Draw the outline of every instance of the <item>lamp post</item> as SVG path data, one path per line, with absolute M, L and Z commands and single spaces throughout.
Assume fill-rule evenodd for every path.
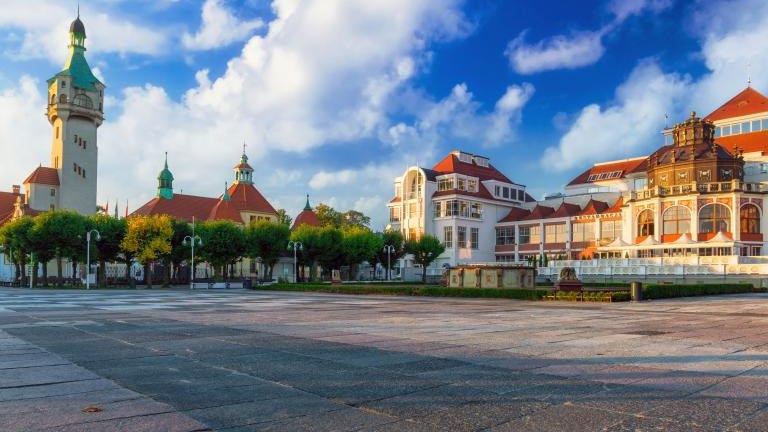
M 297 261 L 297 251 L 299 250 L 303 250 L 303 245 L 301 242 L 297 241 L 289 241 L 288 246 L 288 250 L 293 250 L 294 260 L 294 283 L 298 282 L 297 281 L 298 276 Z
M 386 251 L 388 260 L 387 261 L 388 265 L 387 266 L 387 281 L 391 281 L 391 254 L 395 252 L 395 247 L 392 245 L 387 245 L 383 248 L 385 253 Z
M 186 236 L 183 240 L 183 246 L 191 245 L 191 268 L 190 289 L 194 289 L 195 269 L 195 245 L 202 246 L 202 239 L 198 236 L 194 234 L 194 223 L 192 229 L 192 236 Z
M 86 233 L 87 251 L 87 259 L 86 282 L 86 289 L 89 290 L 90 288 L 90 246 L 92 234 L 95 233 L 96 241 L 100 241 L 101 237 L 99 231 L 94 228 Z

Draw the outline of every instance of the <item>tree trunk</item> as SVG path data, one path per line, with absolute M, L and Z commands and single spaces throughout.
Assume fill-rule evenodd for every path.
M 15 276 L 14 281 L 18 281 L 20 277 L 20 268 L 19 263 L 14 261 L 15 272 Z
M 424 264 L 422 267 L 422 281 L 425 285 L 426 283 L 427 268 Z
M 132 276 L 131 271 L 131 261 L 127 259 L 126 266 L 125 276 L 126 278 L 130 289 L 135 289 L 135 280 Z
M 47 262 L 42 264 L 42 269 L 43 285 L 44 287 L 48 287 L 48 264 Z
M 38 285 L 38 270 L 39 264 L 37 261 L 33 261 L 32 264 L 32 271 L 31 269 L 32 276 L 31 274 L 32 280 L 32 287 L 37 287 Z
M 144 266 L 144 272 L 146 284 L 147 288 L 150 289 L 152 288 L 152 272 L 151 263 L 148 263 L 148 264 Z
M 170 286 L 170 280 L 171 276 L 170 271 L 171 273 L 170 261 L 167 261 L 163 263 L 164 267 L 163 276 L 163 287 L 167 287 Z
M 63 274 L 63 264 L 61 256 L 56 258 L 57 262 L 57 286 L 61 287 L 63 284 L 62 276 Z
M 97 284 L 98 286 L 103 288 L 107 286 L 106 269 L 106 262 L 102 260 L 101 262 L 100 260 L 99 267 L 97 277 Z

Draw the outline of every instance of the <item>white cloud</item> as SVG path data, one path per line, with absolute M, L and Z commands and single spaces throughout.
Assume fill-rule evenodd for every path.
M 583 32 L 568 36 L 558 35 L 529 45 L 525 41 L 525 31 L 510 42 L 505 52 L 514 70 L 521 74 L 530 74 L 543 71 L 559 69 L 571 69 L 591 65 L 601 58 L 605 50 L 602 43 L 603 31 L 596 32 Z
M 608 9 L 612 16 L 611 21 L 596 31 L 581 31 L 566 35 L 556 35 L 531 44 L 525 41 L 526 31 L 522 32 L 508 44 L 505 53 L 513 69 L 519 74 L 532 74 L 549 70 L 581 68 L 596 63 L 605 53 L 603 38 L 622 24 L 628 17 L 647 12 L 658 13 L 671 6 L 671 0 L 615 0 L 608 5 Z
M 52 0 L 36 0 L 34 7 L 26 0 L 8 0 L 3 2 L 0 17 L 0 29 L 11 32 L 21 30 L 20 40 L 17 44 L 17 48 L 4 53 L 12 58 L 26 59 L 45 58 L 56 64 L 61 64 L 67 46 L 69 25 L 75 18 L 75 11 L 70 7 L 65 7 L 61 2 Z M 142 26 L 119 16 L 105 12 L 94 12 L 83 10 L 81 18 L 85 25 L 88 39 L 87 44 L 89 52 L 106 53 L 160 55 L 167 45 L 168 38 L 167 34 L 148 27 Z
M 640 63 L 628 78 L 616 91 L 615 100 L 605 108 L 593 103 L 583 108 L 570 128 L 561 138 L 558 147 L 547 147 L 541 160 L 543 167 L 552 171 L 562 171 L 585 166 L 597 162 L 629 156 L 641 156 L 663 144 L 660 133 L 664 125 L 664 112 L 676 113 L 681 110 L 674 107 L 686 93 L 690 81 L 675 74 L 665 74 L 654 60 L 647 60 Z
M 182 37 L 183 46 L 189 50 L 207 50 L 226 46 L 232 43 L 246 39 L 256 29 L 262 27 L 264 23 L 261 19 L 245 20 L 240 20 L 219 0 L 206 0 L 202 8 L 202 26 L 195 34 L 185 33 Z

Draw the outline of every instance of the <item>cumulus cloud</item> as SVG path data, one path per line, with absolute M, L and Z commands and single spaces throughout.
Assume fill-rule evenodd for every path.
M 45 116 L 41 114 L 47 98 L 42 94 L 40 89 L 45 87 L 43 83 L 28 76 L 24 76 L 10 88 L 0 92 L 0 160 L 3 164 L 0 174 L 0 179 L 4 180 L 0 190 L 8 190 L 11 184 L 19 184 L 39 165 L 50 165 L 49 149 L 46 145 L 50 140 L 51 129 Z
M 226 46 L 232 43 L 246 39 L 255 30 L 265 25 L 261 19 L 245 20 L 240 20 L 219 0 L 206 0 L 202 8 L 202 26 L 195 34 L 185 33 L 182 37 L 183 46 L 189 50 L 207 50 Z
M 685 95 L 689 80 L 676 74 L 664 73 L 658 64 L 652 60 L 645 60 L 638 65 L 624 83 L 617 88 L 614 101 L 604 108 L 597 104 L 591 104 L 583 108 L 570 128 L 561 138 L 558 146 L 547 148 L 540 162 L 548 170 L 563 171 L 614 158 L 643 155 L 663 143 L 659 133 L 664 124 L 664 113 L 673 108 L 674 103 L 681 103 L 681 97 Z
M 63 51 L 68 43 L 68 32 L 70 23 L 75 17 L 75 11 L 70 7 L 65 7 L 61 2 L 53 0 L 37 0 L 33 8 L 27 0 L 7 0 L 2 3 L 3 11 L 0 15 L 0 28 L 13 32 L 20 31 L 19 41 L 14 44 L 18 47 L 7 52 L 12 58 L 25 59 L 45 58 L 56 64 L 61 63 Z M 140 25 L 125 18 L 106 12 L 89 12 L 81 17 L 85 25 L 88 38 L 88 47 L 91 52 L 129 54 L 160 55 L 168 44 L 168 35 L 155 29 Z
M 615 0 L 608 5 L 609 12 L 612 16 L 611 21 L 598 30 L 574 32 L 567 35 L 557 35 L 532 43 L 526 42 L 526 31 L 522 32 L 508 44 L 505 53 L 513 69 L 519 74 L 532 74 L 545 71 L 561 69 L 575 69 L 596 63 L 605 53 L 603 38 L 622 24 L 628 17 L 647 12 L 657 13 L 670 6 L 672 0 Z

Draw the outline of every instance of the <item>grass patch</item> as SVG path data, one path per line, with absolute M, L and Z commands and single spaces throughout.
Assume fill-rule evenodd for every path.
M 747 293 L 758 291 L 765 291 L 762 289 L 756 289 L 752 284 L 746 283 L 738 284 L 697 284 L 683 285 L 661 284 L 652 284 L 644 285 L 642 289 L 642 295 L 643 299 L 657 299 L 698 296 Z

